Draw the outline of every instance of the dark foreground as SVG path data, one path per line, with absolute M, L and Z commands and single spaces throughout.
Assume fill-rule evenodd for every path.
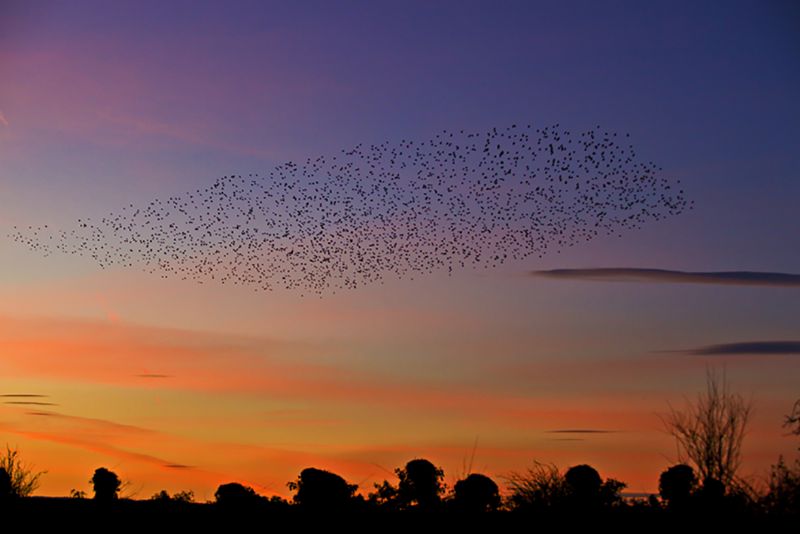
M 607 510 L 564 510 L 559 513 L 545 512 L 505 511 L 470 513 L 448 510 L 433 512 L 408 511 L 311 509 L 298 506 L 274 506 L 269 503 L 248 507 L 226 506 L 214 503 L 172 502 L 120 499 L 110 503 L 101 503 L 90 499 L 30 497 L 3 504 L 0 510 L 0 532 L 112 532 L 116 531 L 163 532 L 281 532 L 286 533 L 309 532 L 406 532 L 413 534 L 424 532 L 473 532 L 484 533 L 553 532 L 557 531 L 578 532 L 599 529 L 612 532 L 800 532 L 800 523 L 797 516 L 773 516 L 733 510 L 700 511 L 677 513 L 644 505 Z

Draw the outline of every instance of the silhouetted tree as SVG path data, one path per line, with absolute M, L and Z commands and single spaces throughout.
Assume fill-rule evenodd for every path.
M 794 518 L 800 518 L 800 458 L 796 459 L 793 466 L 787 465 L 783 456 L 779 456 L 777 464 L 772 464 L 766 494 L 762 496 L 760 504 L 770 513 L 781 516 L 790 516 Z M 785 417 L 784 427 L 790 427 L 791 434 L 800 436 L 800 399 L 793 406 L 791 413 Z
M 239 483 L 234 482 L 220 485 L 215 492 L 215 500 L 218 505 L 228 508 L 240 508 L 253 506 L 261 501 L 262 497 L 257 494 L 251 487 L 243 485 Z
M 420 510 L 433 510 L 441 503 L 441 494 L 443 490 L 442 480 L 444 476 L 444 471 L 425 459 L 413 459 L 407 463 L 403 469 L 398 468 L 395 471 L 399 479 L 397 497 L 405 508 L 415 504 Z
M 26 464 L 21 461 L 18 449 L 11 449 L 6 443 L 6 454 L 0 457 L 0 468 L 4 469 L 9 477 L 11 482 L 11 490 L 14 495 L 21 497 L 25 497 L 31 495 L 38 488 L 40 477 L 47 471 L 34 471 L 32 467 Z
M 555 465 L 535 462 L 535 466 L 522 473 L 514 473 L 507 479 L 511 492 L 509 503 L 514 510 L 539 513 L 559 513 L 577 508 L 597 510 L 606 507 L 611 507 L 623 504 L 621 492 L 627 484 L 611 478 L 604 481 L 595 468 L 585 464 L 570 467 L 563 475 Z
M 385 509 L 398 509 L 400 505 L 397 495 L 398 495 L 398 489 L 389 482 L 385 480 L 380 484 L 374 483 L 375 491 L 368 494 L 368 501 L 372 504 Z
M 724 503 L 726 488 L 725 484 L 719 480 L 712 477 L 706 477 L 703 481 L 701 486 L 697 493 L 701 505 L 705 512 L 710 513 L 715 513 L 721 510 Z
M 117 474 L 103 467 L 95 470 L 94 474 L 91 480 L 94 491 L 94 500 L 101 502 L 108 502 L 116 500 L 121 486 L 121 482 Z
M 297 481 L 288 483 L 289 489 L 296 491 L 293 501 L 302 506 L 315 509 L 342 510 L 348 507 L 352 502 L 354 494 L 357 489 L 357 485 L 348 484 L 341 476 L 324 470 L 313 468 L 306 468 L 300 474 Z
M 571 506 L 586 509 L 595 509 L 611 507 L 622 503 L 621 490 L 625 488 L 626 484 L 617 480 L 609 478 L 604 481 L 596 469 L 586 464 L 581 464 L 568 469 L 564 476 L 568 499 Z
M 171 500 L 171 496 L 169 494 L 166 490 L 161 490 L 161 491 L 154 494 L 150 499 L 150 500 L 157 501 L 169 501 Z
M 792 516 L 800 519 L 800 460 L 796 460 L 793 467 L 787 466 L 782 456 L 780 456 L 777 464 L 772 466 L 768 483 L 768 491 L 762 498 L 761 504 L 768 513 L 783 516 Z
M 585 464 L 570 467 L 566 472 L 564 478 L 573 501 L 580 506 L 588 506 L 598 504 L 600 499 L 600 491 L 603 481 L 597 470 L 590 466 Z
M 612 478 L 607 478 L 600 487 L 600 504 L 604 507 L 611 507 L 623 505 L 624 501 L 621 494 L 622 491 L 628 484 Z
M 740 395 L 729 392 L 724 374 L 721 378 L 710 368 L 707 372 L 707 390 L 705 394 L 699 394 L 697 400 L 683 411 L 676 410 L 670 406 L 670 412 L 663 420 L 668 432 L 675 437 L 678 445 L 679 458 L 682 462 L 691 461 L 702 479 L 713 479 L 721 483 L 724 489 L 730 487 L 736 480 L 737 472 L 741 463 L 741 454 L 742 444 L 752 407 L 752 402 L 746 402 Z
M 192 490 L 185 491 L 181 491 L 171 495 L 166 491 L 166 490 L 162 490 L 154 494 L 150 499 L 156 501 L 185 502 L 193 502 L 194 498 L 194 494 Z
M 685 464 L 679 464 L 671 467 L 661 473 L 659 480 L 659 493 L 662 499 L 667 502 L 668 506 L 673 509 L 682 509 L 687 506 L 693 493 L 697 487 L 698 480 L 692 467 Z
M 467 512 L 480 512 L 493 511 L 498 509 L 500 505 L 500 500 L 499 489 L 496 483 L 490 478 L 482 474 L 474 473 L 469 475 L 464 479 L 457 482 L 454 487 L 454 504 L 456 509 Z
M 194 493 L 191 489 L 177 492 L 172 495 L 172 500 L 179 502 L 194 502 Z

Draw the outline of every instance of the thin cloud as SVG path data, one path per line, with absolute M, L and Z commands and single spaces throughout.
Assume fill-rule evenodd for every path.
M 745 342 L 710 345 L 697 348 L 680 351 L 672 351 L 686 354 L 710 356 L 721 355 L 800 355 L 800 341 L 752 341 Z
M 534 276 L 568 280 L 619 282 L 683 283 L 747 286 L 782 287 L 800 287 L 800 274 L 768 272 L 744 271 L 694 272 L 658 269 L 634 268 L 588 268 L 586 269 L 560 269 L 533 271 L 529 273 Z
M 9 127 L 10 125 L 8 121 L 4 115 L 2 111 L 0 111 L 0 125 L 2 125 L 6 127 Z
M 134 375 L 140 378 L 156 379 L 169 378 L 170 378 L 174 375 L 162 374 L 146 373 L 148 374 L 140 374 Z
M 47 416 L 58 418 L 66 422 L 81 425 L 85 427 L 89 426 L 95 429 L 109 432 L 126 433 L 130 435 L 154 435 L 158 433 L 150 429 L 127 424 L 117 423 L 109 420 L 69 415 L 56 412 L 38 411 L 26 412 L 28 415 Z
M 615 430 L 597 429 L 557 429 L 555 430 L 548 430 L 547 433 L 566 434 L 599 434 L 614 433 L 619 432 Z
M 21 405 L 42 406 L 58 406 L 57 403 L 46 402 L 30 401 L 4 401 L 4 404 L 11 405 Z
M 165 464 L 164 467 L 172 469 L 194 469 L 196 466 L 187 465 L 181 464 Z
M 156 456 L 124 449 L 120 447 L 68 435 L 45 432 L 41 432 L 10 429 L 9 431 L 15 434 L 33 439 L 53 442 L 82 448 L 97 453 L 116 457 L 121 459 L 132 460 L 151 464 L 163 467 L 167 467 L 180 464 L 175 464 L 164 460 Z
M 45 398 L 50 396 L 48 395 L 22 393 L 24 394 L 0 394 L 0 398 Z

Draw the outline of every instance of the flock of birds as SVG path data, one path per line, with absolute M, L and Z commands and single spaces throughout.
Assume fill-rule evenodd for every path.
M 357 146 L 340 154 L 278 165 L 266 175 L 227 176 L 191 193 L 154 200 L 145 206 L 131 205 L 99 219 L 80 219 L 72 229 L 54 230 L 47 226 L 15 228 L 10 238 L 46 255 L 54 251 L 93 258 L 102 267 L 141 265 L 150 272 L 201 282 L 214 281 L 244 285 L 259 291 L 279 287 L 317 293 L 381 282 L 388 275 L 401 277 L 468 267 L 485 268 L 571 246 L 598 236 L 640 227 L 645 222 L 677 214 L 691 206 L 678 186 L 659 176 L 657 165 L 638 161 L 628 136 L 597 129 L 574 133 L 555 126 L 513 125 L 481 132 L 445 131 L 428 140 Z

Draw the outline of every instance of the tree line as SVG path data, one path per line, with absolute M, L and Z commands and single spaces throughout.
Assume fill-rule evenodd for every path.
M 741 448 L 751 408 L 740 396 L 729 392 L 723 378 L 710 371 L 707 375 L 707 391 L 685 410 L 673 410 L 663 419 L 667 429 L 676 439 L 682 461 L 665 469 L 658 478 L 658 494 L 635 498 L 624 498 L 626 484 L 613 478 L 603 478 L 594 467 L 584 464 L 572 466 L 563 471 L 553 464 L 536 463 L 526 470 L 506 477 L 507 495 L 502 495 L 496 481 L 483 473 L 470 473 L 449 488 L 444 482 L 444 470 L 427 459 L 415 458 L 394 470 L 396 481 L 384 480 L 365 493 L 336 473 L 313 467 L 304 468 L 296 479 L 287 484 L 293 495 L 290 499 L 261 496 L 252 488 L 233 481 L 217 487 L 213 502 L 204 503 L 226 511 L 262 510 L 285 511 L 295 510 L 334 513 L 378 512 L 488 514 L 506 512 L 552 516 L 612 514 L 666 514 L 677 517 L 724 515 L 728 517 L 756 517 L 765 515 L 800 519 L 800 457 L 790 466 L 781 456 L 773 466 L 766 485 L 760 489 L 740 475 Z M 43 472 L 37 472 L 20 460 L 18 451 L 7 448 L 5 457 L 0 457 L 0 507 L 32 495 Z M 93 502 L 101 506 L 111 506 L 126 499 L 119 497 L 123 484 L 117 473 L 101 466 L 92 475 Z M 171 494 L 161 490 L 148 500 L 163 507 L 198 506 L 191 490 Z M 800 436 L 800 399 L 783 422 L 792 434 Z M 73 490 L 71 497 L 87 501 L 85 492 Z

